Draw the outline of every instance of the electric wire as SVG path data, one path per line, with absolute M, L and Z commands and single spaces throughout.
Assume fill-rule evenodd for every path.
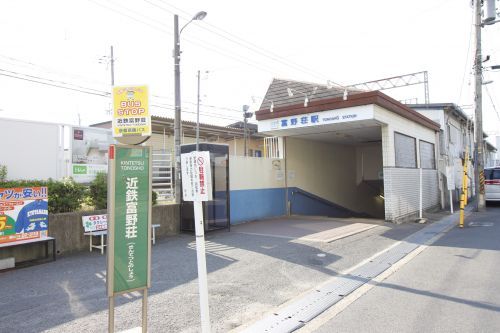
M 111 94 L 108 92 L 103 91 L 99 91 L 95 89 L 78 86 L 64 86 L 67 85 L 72 85 L 62 81 L 58 81 L 42 78 L 43 77 L 32 76 L 21 73 L 0 69 L 0 76 L 4 76 L 27 81 L 44 85 L 78 92 L 88 94 L 109 98 Z M 218 113 L 210 113 L 200 112 L 200 115 L 208 117 L 213 117 L 221 119 L 230 120 L 240 120 L 239 118 L 233 117 L 226 115 L 222 115 Z M 175 110 L 175 105 L 163 104 L 151 104 L 154 106 L 162 108 Z M 185 107 L 181 112 L 197 114 L 193 111 L 187 111 L 190 109 Z M 208 107 L 217 108 L 216 106 L 208 105 Z M 161 98 L 165 98 L 167 97 L 161 96 L 155 96 Z M 18 75 L 23 75 L 29 77 L 22 77 Z M 44 82 L 40 80 L 46 80 L 50 82 Z M 200 104 L 201 107 L 206 105 Z
M 105 97 L 109 97 L 109 93 L 100 93 L 82 90 L 81 89 L 65 86 L 52 83 L 44 82 L 38 80 L 27 78 L 21 77 L 14 75 L 4 73 L 0 73 L 0 76 L 4 76 L 13 78 L 21 80 L 27 81 L 44 85 L 49 86 L 61 88 L 63 89 L 75 91 L 87 94 Z
M 469 37 L 468 47 L 467 51 L 466 60 L 464 67 L 464 71 L 461 85 L 460 90 L 458 101 L 460 101 L 462 96 L 463 88 L 467 71 L 468 64 L 469 62 L 470 50 L 472 38 L 474 24 L 473 26 L 474 12 L 475 11 L 471 10 L 472 16 L 471 14 L 471 19 Z
M 268 58 L 278 63 L 289 67 L 309 75 L 328 81 L 328 77 L 316 71 L 307 68 L 301 65 L 287 59 L 277 54 L 263 48 L 257 45 L 231 33 L 208 22 L 203 22 L 200 27 L 220 37 L 260 55 Z M 158 5 L 148 0 L 143 0 L 147 3 L 172 14 L 176 14 L 175 12 Z M 187 12 L 163 0 L 162 3 L 184 13 L 188 14 Z M 329 80 L 333 84 L 343 88 L 343 86 L 331 80 Z M 214 28 L 212 29 L 208 28 L 207 26 Z
M 496 106 L 491 95 L 487 86 L 488 85 L 484 85 L 486 91 L 488 96 L 489 96 L 490 101 L 498 119 L 500 122 L 500 115 L 497 109 L 496 110 Z
M 234 60 L 259 70 L 270 74 L 275 75 L 275 70 L 260 63 L 256 62 L 249 58 L 247 58 L 233 52 L 227 50 L 223 50 L 226 52 L 219 51 L 223 48 L 216 48 L 200 40 L 196 41 L 188 37 L 184 37 L 183 40 L 191 44 L 204 48 L 204 49 Z M 137 22 L 142 23 L 154 29 L 167 34 L 172 35 L 174 34 L 171 31 L 165 28 L 160 28 L 156 26 L 127 14 L 117 10 L 112 7 L 106 6 L 93 0 L 87 0 L 101 7 L 109 10 L 117 14 L 128 17 Z M 121 4 L 120 7 L 125 8 Z M 147 16 L 141 15 L 145 18 Z

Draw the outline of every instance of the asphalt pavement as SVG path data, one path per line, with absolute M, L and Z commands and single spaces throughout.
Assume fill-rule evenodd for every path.
M 466 221 L 466 229 L 454 228 L 385 280 L 363 295 L 334 317 L 328 320 L 326 312 L 323 318 L 316 318 L 325 322 L 316 333 L 346 332 L 500 332 L 500 204 L 491 204 L 485 212 L 473 213 Z
M 286 231 L 289 222 L 296 232 L 308 220 L 296 218 L 282 221 L 283 233 L 288 237 L 280 237 L 272 232 L 266 234 L 266 223 L 261 223 L 263 230 L 254 232 L 252 225 L 233 226 L 231 232 L 223 231 L 208 234 L 206 238 L 210 315 L 212 332 L 225 332 L 255 320 L 271 310 L 303 293 L 422 228 L 420 224 L 409 224 L 397 225 L 386 223 L 354 235 L 331 242 L 308 241 L 303 239 L 303 233 L 294 234 Z M 105 286 L 105 272 L 106 258 L 97 252 L 83 252 L 78 254 L 60 257 L 56 262 L 0 273 L 0 332 L 107 332 L 107 302 Z M 200 332 L 195 244 L 193 235 L 182 234 L 160 240 L 153 246 L 152 261 L 152 286 L 150 290 L 148 327 L 150 332 Z M 141 294 L 130 293 L 116 299 L 115 322 L 117 331 L 140 326 Z M 315 232 L 324 230 L 318 226 L 319 220 L 315 219 Z M 270 224 L 274 229 L 279 221 L 274 220 Z

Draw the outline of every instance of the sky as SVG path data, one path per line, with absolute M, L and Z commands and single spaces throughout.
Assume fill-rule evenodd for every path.
M 152 115 L 174 117 L 173 15 L 178 13 L 181 28 L 200 10 L 209 13 L 204 20 L 191 22 L 181 33 L 181 68 L 182 120 L 195 120 L 197 92 L 197 71 L 200 70 L 201 122 L 224 125 L 242 120 L 242 105 L 250 105 L 251 111 L 258 108 L 273 77 L 326 84 L 327 79 L 341 85 L 346 85 L 428 70 L 430 102 L 462 105 L 466 113 L 473 114 L 473 83 L 472 69 L 474 46 L 471 0 L 419 0 L 298 1 L 160 0 L 20 0 L 12 1 L 2 0 L 2 12 L 0 19 L 0 117 L 85 125 L 111 120 L 111 98 L 105 94 L 111 92 L 111 78 L 109 61 L 110 46 L 114 48 L 115 68 L 115 85 L 149 85 Z M 486 132 L 500 131 L 500 71 L 484 71 L 484 79 L 495 81 L 483 88 L 483 108 L 484 128 Z M 491 56 L 485 66 L 500 65 L 500 23 L 482 29 L 483 54 Z M 395 99 L 424 101 L 424 85 L 383 91 Z

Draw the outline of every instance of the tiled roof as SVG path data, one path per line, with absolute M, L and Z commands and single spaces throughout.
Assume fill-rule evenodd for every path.
M 305 96 L 306 94 L 310 102 L 330 98 L 340 97 L 344 95 L 345 89 L 338 87 L 320 84 L 274 78 L 268 89 L 259 109 L 259 110 L 270 109 L 272 102 L 275 108 L 290 105 L 294 105 L 304 103 Z M 361 90 L 357 89 L 347 88 L 348 94 L 350 95 L 362 92 Z M 293 96 L 289 96 L 287 88 L 291 89 Z

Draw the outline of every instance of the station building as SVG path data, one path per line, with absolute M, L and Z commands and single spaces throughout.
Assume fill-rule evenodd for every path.
M 251 189 L 250 195 L 258 200 L 275 203 L 270 207 L 276 216 L 276 206 L 283 214 L 314 215 L 338 217 L 371 217 L 396 222 L 413 217 L 419 212 L 420 206 L 425 210 L 439 206 L 441 199 L 436 161 L 439 154 L 439 137 L 440 125 L 379 91 L 346 90 L 317 84 L 278 79 L 274 79 L 268 89 L 263 102 L 256 114 L 259 134 L 276 137 L 279 142 L 279 164 L 276 168 L 276 174 L 267 185 Z M 247 205 L 237 208 L 244 209 L 253 209 Z

